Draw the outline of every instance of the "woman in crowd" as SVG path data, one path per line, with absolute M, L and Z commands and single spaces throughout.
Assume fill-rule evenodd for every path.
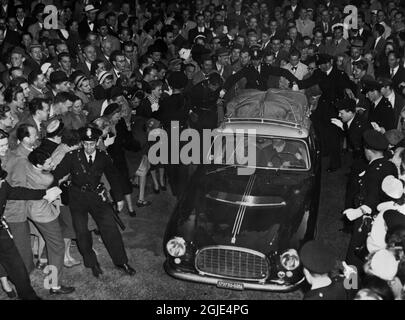
M 89 79 L 83 74 L 78 76 L 77 76 L 75 80 L 74 79 L 75 89 L 75 94 L 79 97 L 80 97 L 84 105 L 86 105 L 90 102 L 95 100 L 94 99 L 93 90 L 90 84 L 90 79 Z
M 6 132 L 10 132 L 10 130 L 14 127 L 16 123 L 13 118 L 11 114 L 11 111 L 9 107 L 5 105 L 0 105 L 0 129 Z
M 82 100 L 79 96 L 75 96 L 75 100 L 73 103 L 71 111 L 68 111 L 64 117 L 63 121 L 66 129 L 77 130 L 80 128 L 85 126 L 87 122 L 87 111 L 83 110 L 84 104 Z
M 123 117 L 123 111 L 121 106 L 115 103 L 108 105 L 103 115 L 110 123 L 115 137 L 114 143 L 107 147 L 107 152 L 111 157 L 114 164 L 120 173 L 122 178 L 122 187 L 130 216 L 135 216 L 135 213 L 131 197 L 132 191 L 132 185 L 130 179 L 128 166 L 126 158 L 125 150 L 137 152 L 140 148 L 139 144 L 133 139 L 131 134 Z

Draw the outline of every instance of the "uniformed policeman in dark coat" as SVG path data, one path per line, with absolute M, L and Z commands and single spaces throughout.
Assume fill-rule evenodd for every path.
M 382 189 L 382 182 L 386 176 L 392 175 L 397 177 L 398 173 L 395 165 L 384 157 L 384 153 L 388 148 L 388 142 L 385 136 L 381 133 L 375 130 L 366 130 L 363 135 L 365 156 L 369 163 L 364 172 L 360 173 L 358 177 L 359 191 L 355 198 L 354 208 L 347 209 L 343 212 L 349 220 L 354 222 L 354 227 L 347 254 L 346 261 L 350 264 L 354 265 L 360 270 L 364 262 L 363 260 L 367 253 L 365 245 L 368 233 L 371 229 L 372 222 L 372 218 L 378 213 L 376 209 L 379 204 L 388 200 L 387 196 Z
M 343 284 L 343 277 L 338 277 L 332 278 L 328 275 L 335 269 L 337 259 L 331 251 L 331 248 L 318 241 L 309 241 L 303 245 L 300 251 L 300 259 L 304 269 L 304 274 L 308 282 L 311 286 L 311 290 L 304 294 L 304 300 L 347 300 L 348 296 Z
M 263 55 L 261 51 L 257 48 L 253 48 L 250 52 L 250 63 L 234 74 L 229 77 L 226 81 L 223 88 L 225 92 L 229 90 L 240 80 L 244 78 L 246 79 L 246 84 L 245 89 L 255 89 L 264 91 L 268 89 L 267 84 L 268 80 L 270 76 L 282 76 L 289 80 L 291 83 L 298 82 L 298 80 L 292 73 L 285 69 L 264 64 L 261 63 Z
M 337 118 L 338 114 L 335 103 L 345 97 L 345 90 L 351 88 L 352 85 L 349 78 L 345 72 L 340 70 L 333 66 L 333 57 L 326 54 L 320 54 L 317 58 L 317 64 L 319 67 L 310 78 L 298 82 L 299 89 L 306 89 L 318 84 L 323 94 L 319 99 L 317 108 L 311 116 L 317 136 L 321 139 L 321 148 L 323 155 L 328 155 L 330 160 L 328 172 L 333 172 L 341 167 L 341 160 L 340 156 L 341 146 L 341 135 L 339 129 L 331 121 L 332 118 Z
M 374 80 L 369 80 L 364 82 L 364 86 L 362 90 L 362 94 L 366 94 L 367 98 L 371 101 L 371 105 L 368 111 L 368 120 L 371 124 L 375 123 L 386 131 L 396 128 L 395 121 L 395 114 L 394 109 L 388 99 L 384 97 L 381 93 L 382 83 Z
M 122 210 L 124 204 L 120 181 L 120 176 L 111 159 L 106 152 L 97 149 L 96 145 L 102 133 L 99 129 L 87 126 L 78 130 L 84 147 L 68 153 L 57 167 L 54 172 L 55 181 L 58 181 L 69 173 L 71 176 L 71 186 L 69 192 L 69 198 L 75 200 L 70 202 L 69 206 L 71 211 L 73 224 L 76 232 L 79 251 L 83 257 L 85 266 L 92 269 L 92 273 L 96 277 L 103 273 L 97 260 L 96 255 L 92 247 L 92 239 L 91 234 L 88 229 L 88 213 L 90 213 L 97 225 L 105 246 L 115 265 L 129 275 L 134 275 L 135 271 L 128 263 L 128 259 L 124 247 L 122 237 L 113 218 L 113 210 L 111 206 L 107 201 L 103 187 L 100 183 L 101 176 L 105 174 L 111 186 L 113 197 L 117 202 L 118 211 Z

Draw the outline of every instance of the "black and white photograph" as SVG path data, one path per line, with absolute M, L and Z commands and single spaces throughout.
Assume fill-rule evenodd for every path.
M 405 0 L 0 0 L 0 300 L 99 301 L 131 301 L 145 319 L 255 319 L 276 301 L 285 300 L 405 300 Z

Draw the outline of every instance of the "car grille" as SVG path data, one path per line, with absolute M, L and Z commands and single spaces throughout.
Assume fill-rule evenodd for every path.
M 195 263 L 196 268 L 200 273 L 210 275 L 235 279 L 252 280 L 256 280 L 258 281 L 267 279 L 269 272 L 269 265 L 265 256 L 258 252 L 251 250 L 242 248 L 218 246 L 219 247 L 209 247 L 201 249 L 196 256 Z

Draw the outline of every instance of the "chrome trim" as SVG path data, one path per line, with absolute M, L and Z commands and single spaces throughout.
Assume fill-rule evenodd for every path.
M 268 259 L 263 253 L 256 251 L 250 249 L 230 246 L 210 246 L 197 250 L 194 261 L 194 266 L 198 273 L 204 276 L 211 276 L 217 279 L 225 279 L 234 280 L 238 282 L 244 281 L 254 281 L 258 283 L 263 283 L 267 280 L 269 276 L 269 272 L 270 264 Z M 265 277 L 261 279 L 256 279 L 242 278 L 244 279 L 234 277 L 215 274 L 202 271 L 197 268 L 197 259 L 199 255 L 202 251 L 211 250 L 226 250 L 238 252 L 242 252 L 257 256 L 262 259 L 267 263 L 267 268 Z
M 222 280 L 226 281 L 226 279 L 216 278 L 212 278 L 193 273 L 188 272 L 184 272 L 174 269 L 166 259 L 164 264 L 164 268 L 167 273 L 171 276 L 178 279 L 188 281 L 212 285 L 216 286 L 218 281 Z M 289 285 L 273 283 L 252 283 L 241 281 L 235 281 L 239 283 L 243 283 L 244 289 L 251 290 L 255 290 L 277 292 L 290 292 L 296 290 L 305 280 L 305 276 L 301 280 L 294 284 Z
M 246 202 L 248 201 L 233 201 L 215 197 L 210 195 L 211 194 L 206 194 L 206 198 L 220 202 L 236 205 L 242 205 L 248 207 L 278 207 L 285 206 L 287 205 L 285 201 L 283 201 L 279 203 L 254 203 L 252 200 L 258 197 L 252 196 L 247 196 L 243 197 L 247 200 L 251 200 L 252 201 Z

